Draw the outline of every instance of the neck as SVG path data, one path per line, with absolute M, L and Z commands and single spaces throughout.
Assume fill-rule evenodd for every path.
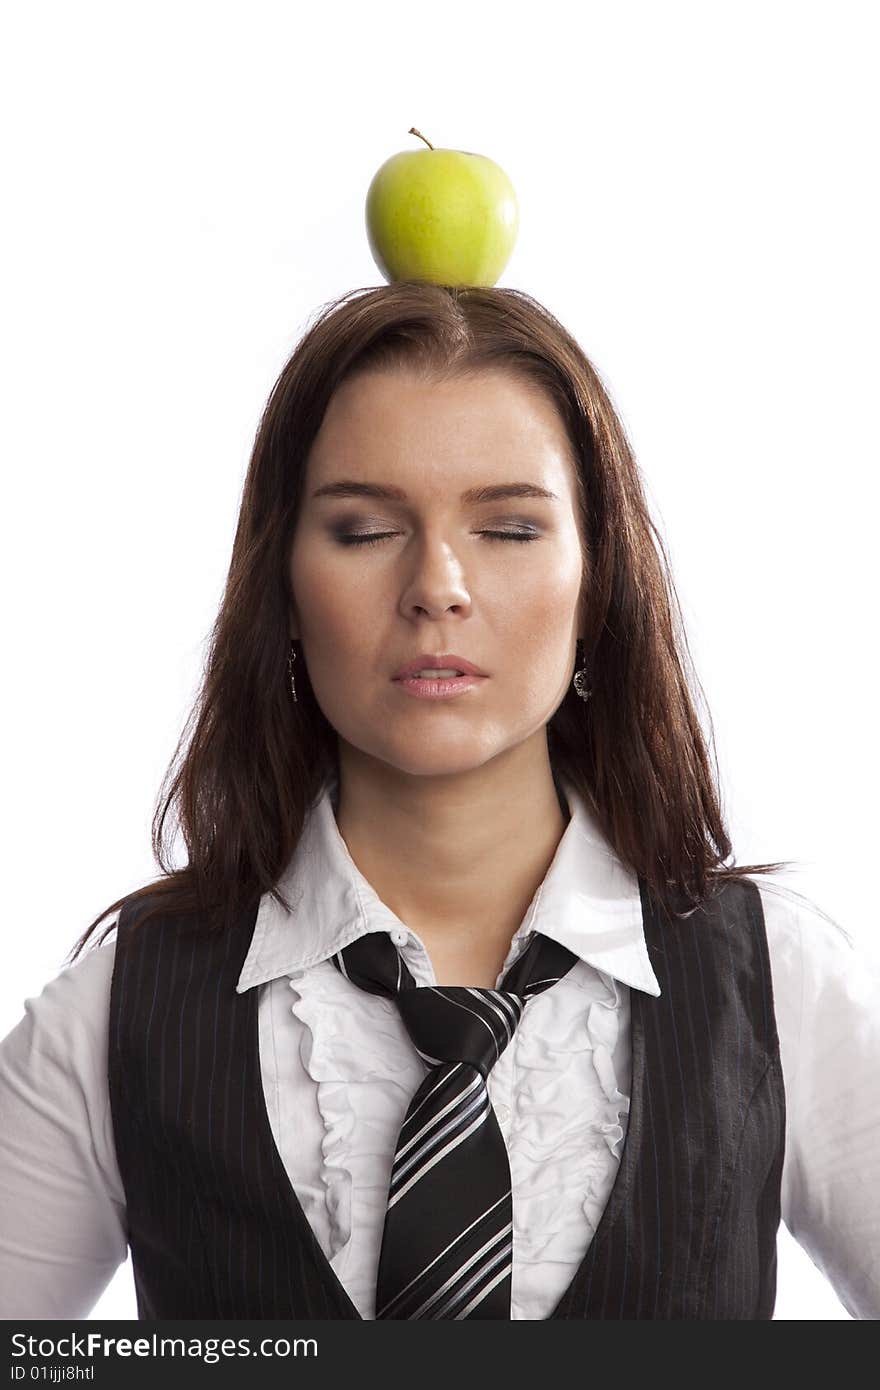
M 340 742 L 340 769 L 336 821 L 354 863 L 386 905 L 423 940 L 430 953 L 493 961 L 502 958 L 549 868 L 569 818 L 559 799 L 543 730 L 540 743 L 525 745 L 468 772 L 437 775 L 409 775 Z

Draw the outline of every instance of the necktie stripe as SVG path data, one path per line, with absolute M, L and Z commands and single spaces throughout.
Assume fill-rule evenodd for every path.
M 517 995 L 504 992 L 500 990 L 491 990 L 465 986 L 466 992 L 476 997 L 487 1011 L 487 1017 L 500 1016 L 505 1030 L 513 1031 L 520 1020 L 522 1009 L 522 1002 Z
M 449 1112 L 462 1104 L 470 1096 L 481 1091 L 481 1079 L 479 1075 L 475 1075 L 467 1084 L 464 1089 L 457 1093 L 444 1107 L 431 1117 L 425 1125 L 403 1145 L 398 1147 L 395 1162 L 404 1157 L 411 1148 L 437 1125 Z
M 497 1060 L 504 1046 L 512 1034 L 508 1034 L 503 1041 L 493 1026 L 493 1020 L 486 1018 L 476 1009 L 460 1000 L 451 998 L 447 992 L 444 996 L 451 1006 L 460 1008 L 471 1014 L 489 1033 L 492 1039 L 495 1051 L 495 1056 L 493 1060 Z
M 408 1110 L 406 1117 L 401 1127 L 401 1138 L 406 1127 L 413 1122 L 416 1115 L 431 1098 L 440 1087 L 444 1086 L 453 1075 L 463 1066 L 461 1062 L 454 1064 L 449 1073 L 438 1078 L 435 1083 L 420 1100 L 413 1099 Z M 439 1061 L 437 1065 L 447 1065 Z
M 455 1246 L 463 1241 L 481 1222 L 485 1222 L 505 1199 L 506 1194 L 502 1194 L 495 1202 L 472 1221 L 464 1230 L 460 1232 L 422 1269 L 386 1304 L 382 1308 L 377 1310 L 377 1317 L 384 1316 L 388 1309 L 398 1302 L 422 1279 L 428 1274 L 432 1267 L 452 1251 Z M 505 1232 L 501 1231 L 493 1240 L 500 1238 Z
M 487 1077 L 517 1028 L 528 998 L 557 983 L 575 962 L 577 956 L 550 938 L 536 932 L 497 989 L 449 986 L 418 986 L 387 932 L 366 933 L 331 959 L 354 986 L 394 999 L 415 1050 L 430 1069 L 411 1100 L 399 1132 L 391 1170 L 376 1289 L 377 1317 L 442 1319 L 509 1318 L 512 1275 L 513 1217 L 510 1169 L 505 1143 L 489 1098 Z
M 470 1278 L 457 1289 L 433 1313 L 433 1318 L 455 1317 L 454 1309 L 475 1289 L 481 1290 L 476 1301 L 481 1301 L 500 1280 L 510 1276 L 510 1267 L 509 1258 L 512 1253 L 512 1240 L 508 1239 L 500 1249 L 486 1257 Z M 499 1264 L 503 1265 L 493 1280 L 493 1275 L 498 1269 Z
M 486 1008 L 492 1012 L 500 1023 L 504 1031 L 504 1040 L 501 1046 L 501 1052 L 512 1037 L 520 1016 L 511 1006 L 509 1014 L 504 1012 L 504 1006 L 509 1004 L 505 996 L 498 992 L 498 1002 L 486 997 L 483 993 L 474 989 L 469 989 L 468 992 L 479 998 Z
M 455 1315 L 456 1320 L 467 1318 L 472 1310 L 486 1299 L 501 1281 L 511 1276 L 509 1269 L 502 1268 L 495 1277 L 467 1306 Z M 512 1256 L 512 1244 L 508 1252 Z
M 416 1048 L 421 1058 L 430 1066 L 440 1066 L 444 1065 L 443 1059 L 434 1057 L 428 1054 L 419 1048 Z
M 477 1097 L 469 1109 L 470 1113 L 476 1105 L 481 1107 L 475 1118 L 464 1131 L 460 1132 L 437 1154 L 426 1161 L 408 1180 L 402 1188 L 394 1192 L 397 1180 L 403 1174 L 392 1174 L 391 1188 L 393 1195 L 389 1201 L 389 1207 L 395 1203 L 407 1192 L 432 1168 L 461 1143 L 485 1121 L 492 1109 L 487 1095 Z
M 529 983 L 524 992 L 526 995 L 543 990 L 556 984 L 561 977 L 557 976 L 541 980 L 537 980 Z
M 479 1261 L 484 1261 L 494 1255 L 496 1259 L 504 1257 L 504 1251 L 496 1249 L 501 1241 L 511 1237 L 513 1222 L 509 1222 L 484 1243 L 460 1268 L 423 1303 L 413 1313 L 412 1317 L 421 1317 L 442 1299 L 447 1298 L 451 1294 L 459 1294 L 458 1286 L 472 1267 Z M 439 1318 L 443 1313 L 436 1309 L 428 1314 L 432 1318 Z

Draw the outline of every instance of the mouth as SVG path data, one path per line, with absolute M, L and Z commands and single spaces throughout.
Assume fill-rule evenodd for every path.
M 403 680 L 414 677 L 426 679 L 453 679 L 465 676 L 485 678 L 485 674 L 471 662 L 457 654 L 449 653 L 434 654 L 430 653 L 422 653 L 400 667 L 392 680 Z
M 392 683 L 397 685 L 405 692 L 418 698 L 440 700 L 477 689 L 489 677 L 467 673 L 459 673 L 444 675 L 427 675 L 415 673 L 395 678 Z

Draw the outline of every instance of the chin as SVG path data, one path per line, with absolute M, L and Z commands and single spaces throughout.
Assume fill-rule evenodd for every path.
M 420 736 L 414 734 L 406 738 L 392 738 L 378 742 L 365 730 L 348 730 L 337 725 L 337 732 L 342 742 L 348 745 L 351 756 L 356 763 L 375 763 L 381 767 L 412 777 L 426 777 L 466 773 L 479 767 L 494 755 L 494 750 L 487 751 L 476 746 L 466 747 L 460 733 L 428 745 L 423 729 Z
M 462 775 L 474 770 L 481 764 L 472 760 L 462 760 L 460 752 L 455 759 L 439 754 L 433 757 L 426 757 L 423 753 L 407 758 L 399 755 L 385 758 L 385 762 L 399 772 L 408 776 L 425 778 Z
M 377 756 L 401 773 L 409 776 L 427 778 L 464 776 L 478 771 L 504 751 L 502 748 L 467 748 L 462 746 L 462 739 L 450 739 L 447 745 L 442 740 L 436 745 L 427 748 L 424 738 L 411 751 L 398 748 Z

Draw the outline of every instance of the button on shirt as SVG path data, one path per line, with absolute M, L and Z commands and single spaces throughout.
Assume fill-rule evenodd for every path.
M 236 990 L 258 989 L 261 1081 L 276 1146 L 314 1234 L 363 1318 L 373 1318 L 376 1271 L 395 1141 L 410 1099 L 426 1073 L 392 1000 L 358 989 L 333 966 L 330 956 L 367 931 L 388 931 L 418 985 L 437 984 L 425 945 L 380 899 L 353 862 L 336 823 L 332 785 L 315 804 L 280 886 L 291 911 L 264 895 Z M 535 997 L 487 1083 L 510 1158 L 514 1219 L 511 1317 L 542 1320 L 550 1314 L 588 1248 L 616 1177 L 630 1109 L 630 990 L 661 993 L 646 950 L 637 879 L 615 854 L 576 788 L 562 782 L 571 815 L 549 869 L 512 940 L 500 980 L 538 930 L 568 946 L 579 959 L 557 986 Z M 107 1028 L 115 942 L 92 949 L 25 1002 L 24 1016 L 0 1044 L 0 1317 L 76 1319 L 87 1315 L 126 1254 L 125 1197 L 116 1161 L 107 1084 Z M 808 899 L 757 875 L 764 912 L 786 1097 L 786 1145 L 782 1179 L 782 1218 L 855 1318 L 880 1319 L 880 968 Z

